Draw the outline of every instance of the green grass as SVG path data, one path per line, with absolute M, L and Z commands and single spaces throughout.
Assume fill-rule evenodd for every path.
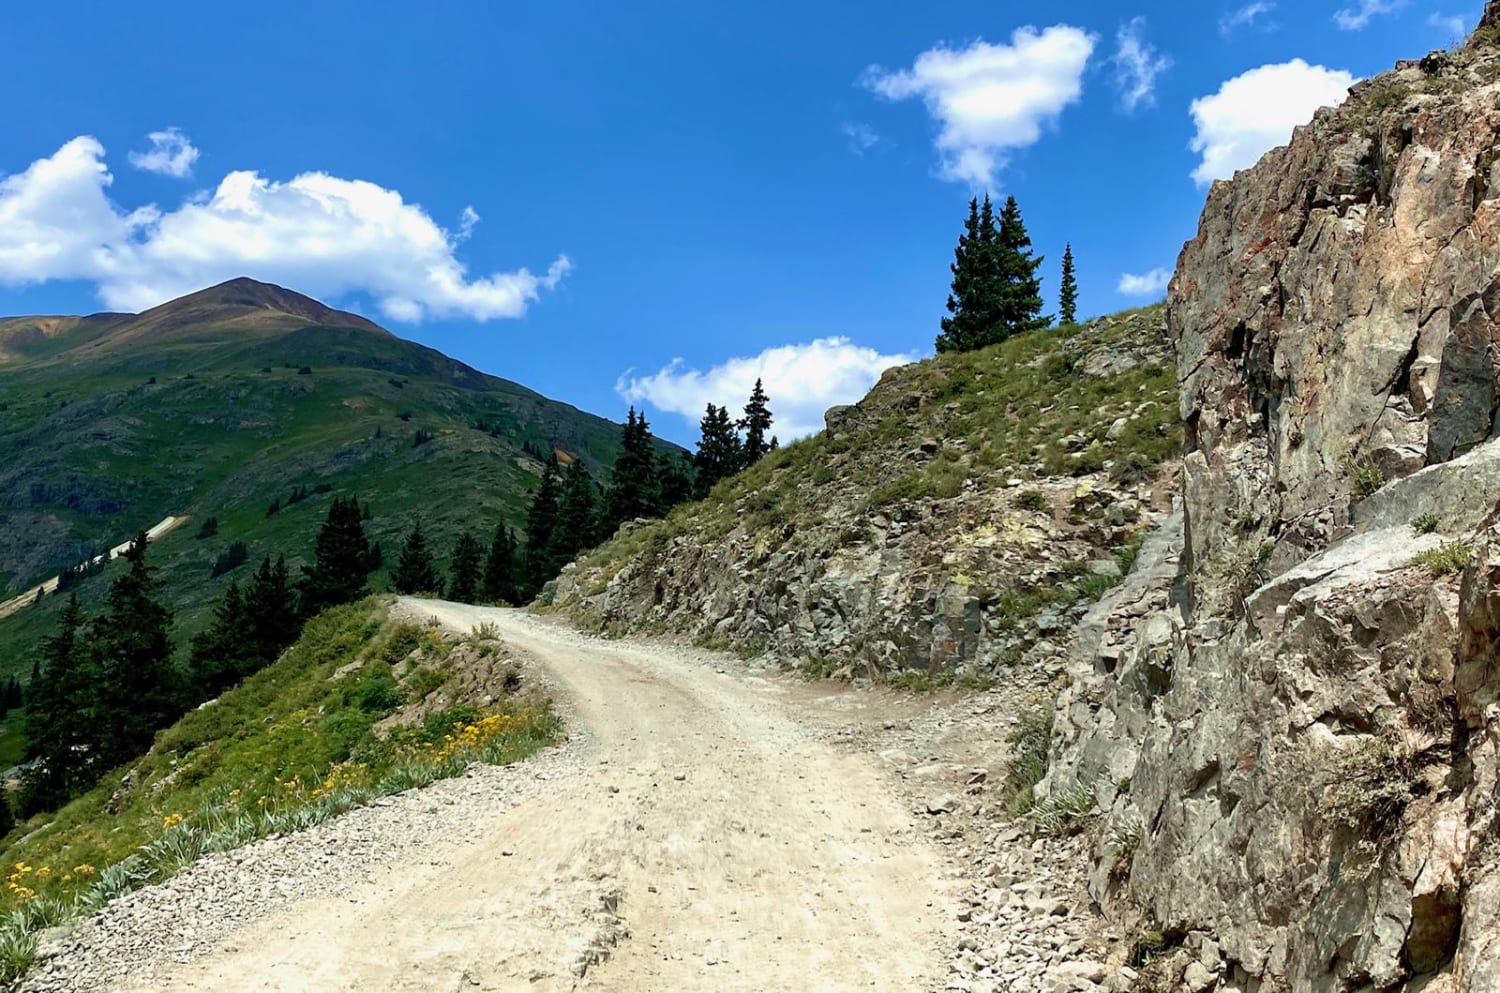
M 38 900 L 86 901 L 107 867 L 141 861 L 142 881 L 163 878 L 203 851 L 240 844 L 271 831 L 301 828 L 373 798 L 460 772 L 470 759 L 501 763 L 522 759 L 553 740 L 559 726 L 545 700 L 505 697 L 491 709 L 467 705 L 387 736 L 375 733 L 375 724 L 432 687 L 393 674 L 390 656 L 421 647 L 426 665 L 409 670 L 416 673 L 441 663 L 448 646 L 431 632 L 388 621 L 382 601 L 372 599 L 327 612 L 309 623 L 300 639 L 281 659 L 209 705 L 187 715 L 158 736 L 153 750 L 132 767 L 124 790 L 125 769 L 104 777 L 100 786 L 51 815 L 39 815 L 13 833 L 0 856 L 13 877 L 18 863 L 30 869 L 0 896 L 0 911 L 24 910 Z M 483 724 L 495 731 L 467 751 L 452 748 L 453 724 Z

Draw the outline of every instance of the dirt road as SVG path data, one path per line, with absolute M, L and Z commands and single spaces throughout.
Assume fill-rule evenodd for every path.
M 172 978 L 172 989 L 237 993 L 510 990 L 547 991 L 584 987 L 621 993 L 709 991 L 908 991 L 941 988 L 947 949 L 943 862 L 873 757 L 832 747 L 817 728 L 819 692 L 792 680 L 760 677 L 736 667 L 714 668 L 673 649 L 599 642 L 521 613 L 424 601 L 403 601 L 404 608 L 464 633 L 485 621 L 544 666 L 571 733 L 583 739 L 575 769 L 537 797 L 497 815 L 480 838 L 422 861 L 383 866 L 363 885 L 332 898 L 304 898 L 242 929 Z

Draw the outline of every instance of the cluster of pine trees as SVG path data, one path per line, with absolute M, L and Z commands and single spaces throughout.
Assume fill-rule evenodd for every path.
M 396 567 L 392 574 L 392 584 L 397 593 L 431 595 L 467 603 L 519 603 L 516 572 L 517 546 L 516 537 L 503 521 L 498 524 L 488 550 L 470 531 L 460 534 L 451 552 L 448 577 L 444 579 L 437 568 L 435 558 L 419 518 L 403 541 Z
M 971 199 L 968 216 L 951 265 L 952 285 L 936 346 L 938 352 L 967 351 L 989 346 L 1023 332 L 1052 326 L 1052 317 L 1044 315 L 1039 269 L 1045 260 L 1035 254 L 1016 199 L 1009 196 L 997 218 L 988 195 L 982 201 Z M 1076 323 L 1078 289 L 1073 256 L 1069 244 L 1063 258 L 1058 317 L 1064 325 Z
M 26 699 L 27 759 L 29 763 L 20 798 L 23 816 L 57 807 L 95 782 L 102 774 L 144 752 L 157 732 L 185 711 L 273 661 L 299 635 L 303 620 L 327 608 L 364 597 L 368 576 L 377 563 L 376 549 L 364 534 L 362 509 L 354 498 L 335 498 L 316 539 L 313 561 L 294 585 L 283 558 L 265 560 L 244 587 L 231 581 L 207 629 L 194 639 L 185 671 L 174 664 L 170 610 L 158 601 L 156 570 L 148 563 L 146 535 L 139 533 L 125 554 L 127 570 L 113 580 L 100 615 L 87 619 L 75 595 L 70 595 L 55 632 L 43 640 Z
M 693 460 L 694 476 L 693 494 L 702 500 L 718 482 L 748 468 L 779 447 L 777 439 L 769 433 L 774 420 L 761 379 L 757 380 L 740 419 L 733 421 L 725 407 L 709 404 L 699 426 L 701 434 Z

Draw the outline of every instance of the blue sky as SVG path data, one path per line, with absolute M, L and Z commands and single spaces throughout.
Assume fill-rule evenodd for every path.
M 767 0 L 731 6 L 694 3 L 265 2 L 251 7 L 168 1 L 11 5 L 0 82 L 7 92 L 0 149 L 0 314 L 137 309 L 236 274 L 268 279 L 368 314 L 397 332 L 581 407 L 618 419 L 630 399 L 647 406 L 659 433 L 687 443 L 705 401 L 740 405 L 755 374 L 764 374 L 784 432 L 813 429 L 823 406 L 857 399 L 887 364 L 931 353 L 964 204 L 976 188 L 1019 197 L 1053 295 L 1064 241 L 1073 243 L 1088 315 L 1152 301 L 1195 225 L 1207 181 L 1249 162 L 1357 79 L 1449 43 L 1480 15 L 1478 0 L 1298 0 L 850 3 Z

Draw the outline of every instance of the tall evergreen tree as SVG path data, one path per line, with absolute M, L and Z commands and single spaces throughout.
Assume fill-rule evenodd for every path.
M 147 564 L 147 535 L 139 533 L 126 553 L 127 571 L 114 580 L 106 599 L 105 613 L 92 624 L 89 635 L 96 681 L 91 726 L 91 741 L 100 771 L 137 756 L 149 746 L 155 733 L 175 716 L 180 693 L 171 659 L 170 611 L 153 598 L 158 585 L 154 569 Z
M 243 588 L 232 581 L 215 607 L 212 622 L 192 641 L 188 665 L 189 683 L 184 700 L 189 705 L 211 698 L 273 662 L 295 641 L 300 631 L 300 623 L 284 557 L 279 556 L 274 562 L 267 556 Z
M 489 602 L 515 603 L 518 599 L 515 582 L 515 561 L 516 539 L 503 521 L 497 525 L 484 566 L 481 588 L 483 598 Z
M 721 480 L 739 471 L 743 458 L 740 441 L 726 408 L 708 404 L 704 418 L 700 422 L 701 435 L 694 458 L 696 495 L 701 499 Z
M 484 550 L 472 533 L 465 531 L 456 541 L 451 560 L 448 594 L 450 599 L 463 603 L 475 603 L 478 596 Z
M 1065 248 L 1062 265 L 1059 305 L 1059 322 L 1064 325 L 1072 325 L 1077 323 L 1077 305 L 1078 289 L 1073 255 L 1069 243 Z
M 773 423 L 773 416 L 769 406 L 769 400 L 763 388 L 761 378 L 757 379 L 750 398 L 744 409 L 744 415 L 737 425 L 745 431 L 741 453 L 743 466 L 754 465 L 770 451 L 768 433 Z
M 685 453 L 674 458 L 663 458 L 660 482 L 662 511 L 665 513 L 678 505 L 686 502 L 692 498 L 694 485 L 692 460 Z
M 334 497 L 327 517 L 316 538 L 313 564 L 302 567 L 303 575 L 298 585 L 300 614 L 309 617 L 329 607 L 351 602 L 365 596 L 367 579 L 372 567 L 372 548 L 363 529 L 364 516 L 356 499 Z
M 621 451 L 613 466 L 605 501 L 604 532 L 611 535 L 625 521 L 658 515 L 660 508 L 660 493 L 655 454 L 648 423 L 644 413 L 637 415 L 632 406 L 621 435 Z
M 549 556 L 557 571 L 571 561 L 583 550 L 593 545 L 600 530 L 597 509 L 596 485 L 581 460 L 576 460 L 569 466 L 562 485 L 557 525 L 553 531 L 549 545 Z
M 556 456 L 547 459 L 527 517 L 525 554 L 522 581 L 517 584 L 518 599 L 529 600 L 555 574 L 549 554 L 552 534 L 558 523 L 559 509 L 559 486 Z
M 976 303 L 984 236 L 981 226 L 978 199 L 970 200 L 968 217 L 956 248 L 954 261 L 950 266 L 952 281 L 946 306 L 949 313 L 941 322 L 941 332 L 935 343 L 938 352 L 961 351 L 970 349 L 978 336 Z
M 442 595 L 443 583 L 438 573 L 418 519 L 414 523 L 401 548 L 396 569 L 392 575 L 393 586 L 398 594 L 429 594 Z
M 22 812 L 26 817 L 38 811 L 56 808 L 89 783 L 85 772 L 91 759 L 90 700 L 95 681 L 79 638 L 85 620 L 75 593 L 71 595 L 59 618 L 56 632 L 43 640 L 34 670 L 26 707 L 26 758 L 34 763 L 24 779 L 21 797 Z
M 1052 319 L 1042 316 L 1041 280 L 1037 273 L 1045 258 L 1033 254 L 1031 241 L 1016 200 L 1012 195 L 1007 200 L 1000 217 L 997 249 L 1000 296 L 996 331 L 984 344 L 990 344 L 1018 333 L 1048 327 Z

